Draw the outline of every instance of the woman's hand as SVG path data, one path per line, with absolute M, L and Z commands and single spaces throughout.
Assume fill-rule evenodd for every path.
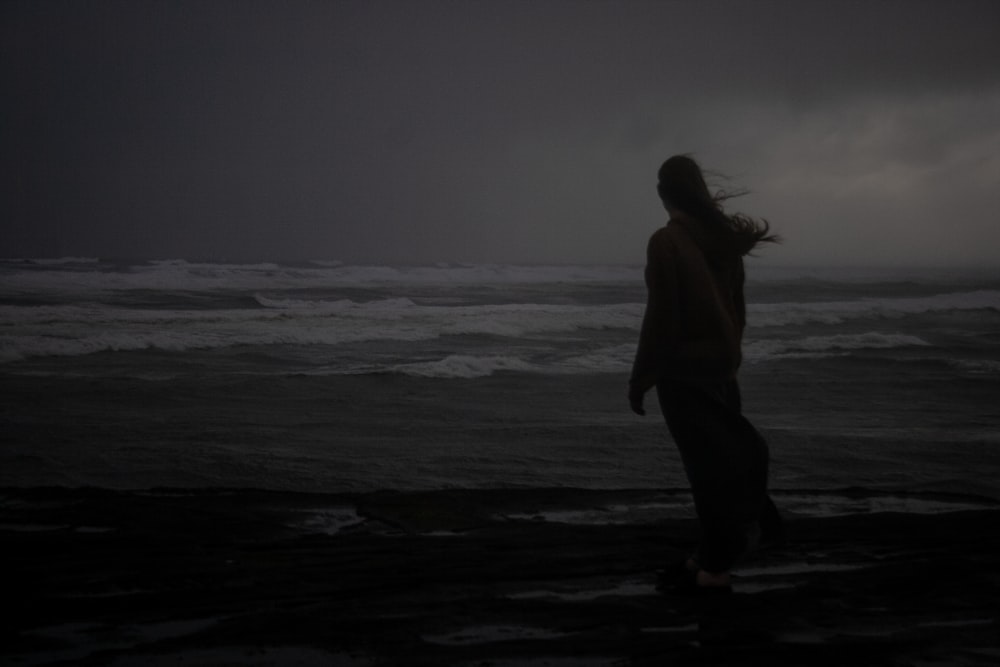
M 638 415 L 645 416 L 645 410 L 643 405 L 645 392 L 634 385 L 630 385 L 628 394 L 628 398 L 630 405 L 632 411 Z

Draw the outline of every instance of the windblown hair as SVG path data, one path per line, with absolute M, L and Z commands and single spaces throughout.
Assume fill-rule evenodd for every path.
M 701 169 L 695 160 L 687 155 L 676 155 L 665 161 L 658 171 L 658 192 L 665 205 L 683 211 L 700 222 L 715 248 L 723 255 L 741 257 L 748 254 L 760 243 L 780 243 L 780 237 L 770 233 L 770 225 L 766 219 L 756 219 L 740 213 L 725 214 L 721 202 L 746 193 L 744 191 L 732 192 L 719 191 L 714 194 L 710 192 Z

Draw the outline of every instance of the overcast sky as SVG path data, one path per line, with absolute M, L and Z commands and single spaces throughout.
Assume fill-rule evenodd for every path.
M 643 262 L 646 238 L 665 220 L 655 193 L 655 170 L 671 154 L 687 153 L 752 192 L 727 207 L 767 218 L 787 242 L 766 252 L 769 261 L 793 264 L 1000 264 L 1000 1 L 758 1 L 601 2 L 538 0 L 260 2 L 31 0 L 0 3 L 0 256 L 66 255 L 244 260 L 337 259 L 349 262 Z

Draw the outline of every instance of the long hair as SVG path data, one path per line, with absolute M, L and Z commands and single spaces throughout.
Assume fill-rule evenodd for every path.
M 770 225 L 766 219 L 756 219 L 740 213 L 725 214 L 721 202 L 746 192 L 710 192 L 701 169 L 695 160 L 688 155 L 676 155 L 665 161 L 658 171 L 658 192 L 665 205 L 681 210 L 700 222 L 715 249 L 724 255 L 740 257 L 749 254 L 759 243 L 780 243 L 780 237 L 770 233 Z

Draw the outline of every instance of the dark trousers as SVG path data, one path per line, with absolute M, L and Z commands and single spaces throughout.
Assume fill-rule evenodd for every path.
M 762 532 L 773 533 L 780 529 L 777 511 L 767 494 L 769 451 L 765 440 L 742 414 L 739 388 L 735 379 L 703 381 L 664 381 L 657 384 L 658 398 L 670 432 L 679 450 L 691 488 L 702 535 L 697 557 L 700 567 L 710 572 L 727 572 L 758 543 Z

